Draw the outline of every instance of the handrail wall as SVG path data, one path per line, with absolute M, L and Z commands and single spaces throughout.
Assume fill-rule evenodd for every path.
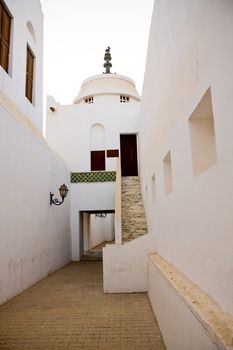
M 116 183 L 115 200 L 115 243 L 118 244 L 122 244 L 122 224 L 121 205 L 121 169 L 120 158 L 117 159 L 116 179 Z

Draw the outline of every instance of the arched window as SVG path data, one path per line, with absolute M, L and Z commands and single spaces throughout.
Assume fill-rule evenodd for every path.
M 103 125 L 99 123 L 96 123 L 92 125 L 90 131 L 90 144 L 91 150 L 100 150 L 105 149 L 105 130 Z
M 26 27 L 27 25 L 27 28 L 31 36 L 36 43 L 36 37 L 34 28 L 31 22 L 29 21 L 28 20 Z

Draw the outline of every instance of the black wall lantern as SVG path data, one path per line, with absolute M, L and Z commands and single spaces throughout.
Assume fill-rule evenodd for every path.
M 60 186 L 59 191 L 60 195 L 62 199 L 62 201 L 60 201 L 56 198 L 53 199 L 54 196 L 55 195 L 50 192 L 50 205 L 54 204 L 55 205 L 61 205 L 64 201 L 65 197 L 66 197 L 69 190 L 68 189 L 66 185 L 64 184 Z

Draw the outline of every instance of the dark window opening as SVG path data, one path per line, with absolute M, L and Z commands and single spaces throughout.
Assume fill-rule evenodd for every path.
M 127 96 L 120 95 L 120 101 L 121 103 L 125 103 L 130 101 L 130 98 Z
M 107 150 L 107 156 L 108 158 L 113 157 L 119 157 L 119 150 L 117 149 L 110 149 L 112 150 Z
M 28 100 L 32 103 L 33 99 L 33 95 L 34 71 L 34 65 L 35 57 L 32 51 L 28 45 L 27 47 L 27 55 L 26 74 L 26 85 L 25 94 Z
M 12 18 L 8 11 L 4 5 L 1 0 L 0 1 L 0 64 L 6 72 L 8 72 L 9 64 L 9 59 L 10 43 L 11 23 L 11 18 Z
M 104 171 L 105 169 L 105 151 L 91 151 L 91 171 Z
M 85 98 L 85 103 L 92 104 L 94 101 L 93 97 L 88 97 L 90 98 Z

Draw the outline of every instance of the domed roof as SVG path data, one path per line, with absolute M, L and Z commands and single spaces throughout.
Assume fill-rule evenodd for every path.
M 76 104 L 80 103 L 84 98 L 92 96 L 101 95 L 126 95 L 133 98 L 138 101 L 140 101 L 140 97 L 136 89 L 135 84 L 131 79 L 125 76 L 116 74 L 110 74 L 105 73 L 99 75 L 93 76 L 84 81 L 81 86 L 81 89 L 78 95 L 73 102 Z

